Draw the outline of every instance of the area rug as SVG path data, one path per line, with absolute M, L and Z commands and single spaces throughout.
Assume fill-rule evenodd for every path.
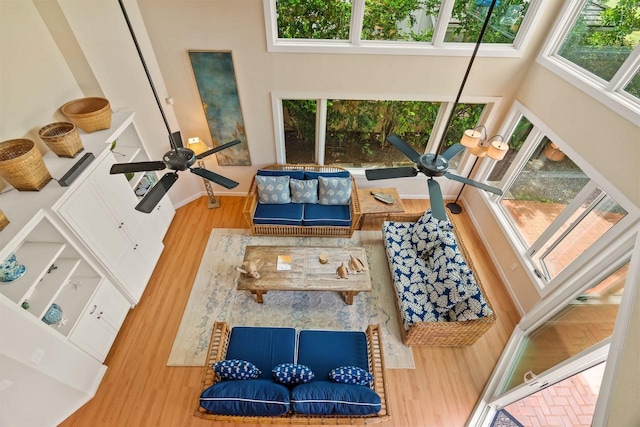
M 246 229 L 213 229 L 206 248 L 169 357 L 167 366 L 202 366 L 205 362 L 214 321 L 226 321 L 232 326 L 286 326 L 298 329 L 359 330 L 364 331 L 369 324 L 380 324 L 384 346 L 386 368 L 415 368 L 411 348 L 402 344 L 388 264 L 380 231 L 356 231 L 351 238 L 297 237 L 268 237 L 252 236 Z M 258 304 L 254 295 L 246 291 L 236 291 L 236 281 L 239 273 L 235 268 L 242 264 L 244 248 L 248 245 L 325 246 L 329 248 L 339 246 L 360 246 L 365 247 L 372 280 L 372 291 L 361 293 L 355 297 L 352 305 L 346 305 L 341 295 L 335 292 L 309 292 L 269 291 L 264 297 L 264 304 Z

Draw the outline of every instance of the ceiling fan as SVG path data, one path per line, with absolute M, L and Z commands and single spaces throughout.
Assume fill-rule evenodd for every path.
M 179 131 L 172 133 L 153 82 L 124 5 L 123 0 L 118 0 L 121 9 L 133 41 L 145 72 L 161 115 L 169 135 L 171 150 L 165 153 L 161 161 L 150 161 L 113 164 L 110 170 L 110 174 L 118 174 L 169 169 L 173 172 L 167 172 L 146 194 L 134 209 L 149 214 L 156 206 L 171 187 L 177 180 L 179 171 L 189 170 L 193 173 L 229 189 L 236 187 L 239 183 L 206 169 L 198 167 L 191 167 L 196 161 L 240 143 L 240 140 L 235 140 L 213 148 L 196 155 L 193 150 L 184 147 L 181 136 Z
M 150 161 L 113 164 L 110 170 L 110 174 L 116 174 L 171 169 L 173 172 L 167 172 L 146 194 L 134 209 L 149 214 L 177 180 L 179 171 L 189 170 L 193 173 L 229 189 L 236 187 L 239 183 L 216 173 L 200 167 L 191 167 L 196 161 L 240 143 L 239 139 L 224 144 L 196 155 L 193 150 L 184 147 L 179 131 L 169 135 L 170 144 L 172 149 L 164 154 L 161 161 Z
M 395 178 L 414 177 L 420 172 L 428 177 L 428 185 L 432 214 L 436 218 L 447 221 L 444 202 L 440 186 L 434 178 L 441 176 L 470 185 L 495 194 L 502 195 L 503 191 L 499 189 L 449 172 L 449 160 L 466 148 L 462 144 L 458 143 L 452 145 L 440 155 L 432 153 L 421 154 L 394 133 L 386 137 L 389 142 L 417 165 L 415 166 L 369 169 L 365 170 L 365 175 L 368 180 L 375 180 Z

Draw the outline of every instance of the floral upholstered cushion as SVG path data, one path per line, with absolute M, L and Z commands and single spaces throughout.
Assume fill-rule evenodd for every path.
M 256 180 L 258 195 L 258 202 L 264 204 L 283 204 L 290 203 L 290 190 L 289 186 L 290 178 L 289 176 L 268 176 L 256 175 Z
M 252 363 L 247 361 L 235 359 L 230 359 L 217 362 L 213 365 L 213 368 L 220 378 L 231 380 L 239 380 L 254 379 L 260 377 L 261 371 Z
M 427 210 L 414 225 L 411 236 L 411 240 L 415 248 L 418 255 L 426 259 L 430 256 L 432 251 L 437 245 L 443 234 L 447 231 L 452 231 L 453 225 L 448 221 L 440 220 L 432 216 L 431 210 Z
M 319 203 L 325 205 L 349 205 L 351 197 L 351 178 L 330 177 L 318 176 L 319 188 Z
M 299 180 L 294 178 L 290 178 L 291 203 L 312 203 L 314 204 L 318 202 L 318 179 Z

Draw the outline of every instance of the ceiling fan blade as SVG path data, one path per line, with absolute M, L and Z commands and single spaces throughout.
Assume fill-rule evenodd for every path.
M 171 134 L 170 137 L 174 144 L 170 144 L 172 148 L 180 148 L 184 147 L 180 131 L 176 131 Z
M 201 159 L 215 153 L 223 150 L 230 147 L 238 144 L 242 142 L 239 140 L 235 140 L 233 141 L 232 141 L 216 147 L 210 150 L 208 150 L 196 156 L 197 159 Z
M 399 136 L 395 134 L 390 134 L 392 135 L 387 136 L 386 140 L 396 147 L 399 150 L 412 161 L 416 164 L 421 156 L 417 151 L 406 142 L 399 137 Z
M 439 186 L 438 182 L 431 178 L 428 181 L 428 187 L 429 191 L 430 203 L 432 214 L 435 218 L 445 221 L 448 221 L 445 210 L 444 202 L 440 186 Z
M 369 169 L 365 170 L 365 175 L 368 180 L 375 180 L 396 178 L 411 177 L 416 176 L 418 172 L 415 168 L 411 167 L 395 167 L 393 168 L 389 168 Z
M 459 143 L 457 143 L 452 145 L 443 152 L 441 156 L 445 158 L 446 160 L 450 160 L 457 154 L 465 149 L 465 148 L 466 147 Z
M 113 164 L 110 170 L 110 174 L 131 173 L 135 172 L 164 170 L 167 166 L 161 161 L 149 161 L 145 162 L 119 163 Z
M 171 187 L 178 179 L 178 174 L 175 172 L 169 172 L 164 175 L 147 193 L 134 209 L 144 213 L 151 213 L 156 206 Z
M 239 183 L 223 176 L 213 172 L 206 169 L 195 167 L 197 168 L 189 168 L 191 172 L 202 177 L 222 186 L 228 189 L 234 188 L 239 185 Z
M 450 179 L 458 181 L 492 193 L 500 196 L 504 195 L 502 190 L 492 186 L 460 176 L 453 174 L 449 173 L 445 173 L 445 176 Z

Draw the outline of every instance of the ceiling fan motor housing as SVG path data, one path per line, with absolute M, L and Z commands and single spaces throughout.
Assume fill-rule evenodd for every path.
M 196 158 L 195 153 L 190 149 L 181 147 L 174 150 L 172 150 L 164 154 L 163 161 L 166 165 L 168 169 L 179 171 L 182 171 L 187 169 L 196 162 Z
M 417 163 L 418 169 L 426 175 L 431 177 L 435 177 L 442 176 L 448 171 L 449 165 L 448 161 L 444 157 L 432 153 L 428 153 L 421 156 Z

